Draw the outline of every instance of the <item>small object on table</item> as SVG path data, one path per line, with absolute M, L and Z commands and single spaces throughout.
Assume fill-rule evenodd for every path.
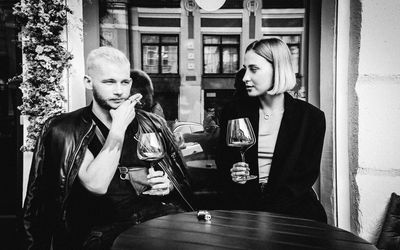
M 211 221 L 211 214 L 206 210 L 200 210 L 197 212 L 197 216 L 198 220 L 207 221 Z

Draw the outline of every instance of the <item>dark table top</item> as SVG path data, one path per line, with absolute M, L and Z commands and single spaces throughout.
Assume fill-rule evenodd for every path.
M 237 211 L 215 210 L 210 212 L 212 218 L 210 222 L 197 220 L 197 212 L 191 212 L 165 216 L 150 220 L 139 225 L 135 225 L 124 232 L 116 239 L 112 248 L 113 250 L 132 249 L 188 249 L 192 250 L 201 249 L 265 249 L 272 250 L 277 249 L 281 250 L 290 249 L 327 249 L 350 250 L 354 249 L 363 250 L 376 249 L 375 246 L 347 231 L 325 224 L 309 220 L 290 217 L 272 213 L 252 211 Z

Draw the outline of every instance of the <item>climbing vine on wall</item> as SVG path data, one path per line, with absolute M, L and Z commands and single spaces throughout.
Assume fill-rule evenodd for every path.
M 63 94 L 63 87 L 61 83 L 64 70 L 69 67 L 72 56 L 63 45 L 64 42 L 61 36 L 67 21 L 67 14 L 72 13 L 66 4 L 64 0 L 22 0 L 14 5 L 14 13 L 22 29 L 22 47 L 25 58 L 23 67 L 22 82 L 20 88 L 23 95 L 22 100 L 22 104 L 19 108 L 22 115 L 27 115 L 29 122 L 27 129 L 27 139 L 21 151 L 33 151 L 38 137 L 45 121 L 50 117 L 65 112 L 64 104 L 66 99 Z

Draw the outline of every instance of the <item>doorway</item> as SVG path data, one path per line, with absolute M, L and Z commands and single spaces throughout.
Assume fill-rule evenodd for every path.
M 17 1 L 4 1 L 0 3 L 0 157 L 1 161 L 0 166 L 1 170 L 0 179 L 0 233 L 6 241 L 3 245 L 4 247 L 16 242 L 16 235 L 17 219 L 21 211 L 22 197 L 22 154 L 19 149 L 22 144 L 22 127 L 19 122 L 20 113 L 17 108 L 21 103 L 21 93 L 19 89 L 20 80 L 14 77 L 22 72 L 21 64 L 22 56 L 21 50 L 18 46 L 18 30 L 12 11 L 13 4 Z

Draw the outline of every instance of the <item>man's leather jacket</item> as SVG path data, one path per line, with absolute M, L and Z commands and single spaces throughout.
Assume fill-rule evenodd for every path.
M 39 138 L 33 156 L 26 197 L 24 204 L 23 227 L 24 249 L 38 249 L 42 250 L 50 249 L 51 244 L 53 249 L 62 249 L 66 242 L 66 230 L 68 222 L 66 218 L 66 205 L 73 184 L 77 177 L 78 171 L 90 142 L 95 134 L 95 124 L 91 118 L 91 105 L 79 110 L 54 117 L 46 121 Z M 167 147 L 166 160 L 170 164 L 163 166 L 164 171 L 168 174 L 176 190 L 182 199 L 182 203 L 187 210 L 193 210 L 190 204 L 190 187 L 187 177 L 185 166 L 180 152 L 176 146 L 169 138 L 173 138 L 164 120 L 153 114 L 137 110 L 135 119 L 143 119 L 166 137 Z

